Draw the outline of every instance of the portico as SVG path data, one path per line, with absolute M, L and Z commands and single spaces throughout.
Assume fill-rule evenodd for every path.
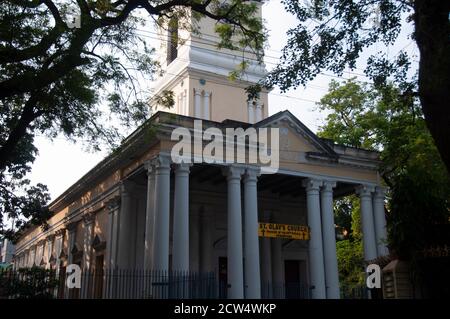
M 120 167 L 118 178 L 100 185 L 98 191 L 82 204 L 73 205 L 62 211 L 63 218 L 52 224 L 47 232 L 38 232 L 18 246 L 19 261 L 37 262 L 35 239 L 41 243 L 51 242 L 53 234 L 62 234 L 55 243 L 40 251 L 59 250 L 52 253 L 55 257 L 64 256 L 63 264 L 78 263 L 85 270 L 103 266 L 108 271 L 137 269 L 162 273 L 212 273 L 216 279 L 215 287 L 218 296 L 230 298 L 293 298 L 336 299 L 340 297 L 333 209 L 333 201 L 342 196 L 355 193 L 360 197 L 364 255 L 367 261 L 387 253 L 385 243 L 384 190 L 378 182 L 376 153 L 333 145 L 316 137 L 288 112 L 282 112 L 258 123 L 258 127 L 278 127 L 280 131 L 280 164 L 277 173 L 263 174 L 261 163 L 178 163 L 173 160 L 169 151 L 174 144 L 168 133 L 173 127 L 174 115 L 159 112 L 153 120 L 159 123 L 159 133 L 150 140 L 145 140 L 145 133 L 136 133 L 129 142 L 132 151 L 122 151 L 118 157 L 111 159 L 93 174 L 108 174 L 109 167 Z M 308 226 L 310 233 L 309 240 L 258 237 L 258 222 Z M 132 283 L 133 293 L 131 297 L 141 298 L 153 284 L 161 285 L 161 292 L 151 297 L 167 297 L 165 289 L 167 278 L 143 287 Z M 190 130 L 194 128 L 193 118 L 179 116 L 177 124 Z M 223 131 L 230 123 L 207 122 L 205 129 L 212 126 Z M 119 282 L 111 282 L 105 291 L 114 291 Z M 105 238 L 105 251 L 94 241 Z M 82 290 L 81 296 L 87 296 L 90 290 Z
M 270 284 L 270 297 L 285 297 L 286 290 L 274 287 L 285 287 L 285 261 L 293 259 L 305 262 L 302 282 L 309 290 L 309 297 L 316 299 L 339 299 L 339 285 L 333 212 L 333 199 L 340 193 L 353 187 L 360 196 L 363 217 L 364 253 L 367 260 L 377 255 L 375 220 L 373 203 L 379 195 L 371 185 L 355 184 L 344 181 L 326 179 L 322 176 L 306 177 L 284 174 L 260 175 L 258 166 L 243 165 L 171 164 L 169 155 L 159 155 L 143 166 L 141 173 L 130 179 L 129 183 L 142 184 L 152 185 L 154 179 L 156 188 L 145 191 L 148 195 L 161 194 L 158 201 L 148 198 L 146 211 L 145 233 L 145 242 L 152 232 L 152 245 L 144 245 L 143 256 L 153 261 L 150 268 L 166 271 L 219 271 L 219 257 L 226 258 L 227 298 L 254 298 L 269 297 L 265 285 Z M 267 212 L 271 212 L 269 220 L 277 222 L 308 225 L 312 234 L 309 242 L 295 242 L 287 240 L 258 237 L 258 222 L 266 219 Z

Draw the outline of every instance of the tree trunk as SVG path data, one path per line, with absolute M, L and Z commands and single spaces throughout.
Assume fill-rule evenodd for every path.
M 0 171 L 6 168 L 14 158 L 14 151 L 18 146 L 21 140 L 25 135 L 30 123 L 36 119 L 38 115 L 34 111 L 34 105 L 37 100 L 35 96 L 31 96 L 25 104 L 21 115 L 19 120 L 16 125 L 10 132 L 7 139 L 4 144 L 0 148 Z
M 450 23 L 449 19 L 450 1 L 438 0 L 416 0 L 414 3 L 415 36 L 420 53 L 419 74 L 419 96 L 426 122 L 448 172 L 450 173 Z

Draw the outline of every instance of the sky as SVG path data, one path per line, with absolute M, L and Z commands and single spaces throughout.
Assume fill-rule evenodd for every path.
M 91 169 L 108 154 L 106 150 L 94 153 L 86 151 L 81 142 L 73 143 L 60 136 L 51 141 L 38 135 L 36 142 L 39 154 L 34 163 L 29 177 L 33 183 L 42 183 L 48 186 L 52 200 L 56 198 Z M 293 113 L 301 121 L 315 133 L 322 124 L 326 115 L 318 110 L 315 104 L 327 92 L 328 84 L 335 77 L 320 75 L 304 87 L 281 94 L 276 88 L 269 94 L 269 116 L 286 109 Z M 268 71 L 275 66 L 287 39 L 286 31 L 296 25 L 296 19 L 285 11 L 279 0 L 272 0 L 263 5 L 263 18 L 266 22 L 265 26 L 269 31 L 268 48 L 265 53 L 265 61 Z M 401 49 L 407 48 L 409 55 L 418 55 L 416 45 L 405 36 L 411 33 L 411 26 L 407 25 L 400 36 L 401 40 L 389 49 L 379 46 L 371 48 L 366 55 L 362 55 L 361 62 L 370 54 L 380 51 L 386 52 L 393 56 Z M 345 72 L 342 78 L 347 79 L 355 76 L 355 73 L 363 74 L 364 63 L 360 62 L 357 70 Z M 360 80 L 368 80 L 363 77 L 357 76 Z

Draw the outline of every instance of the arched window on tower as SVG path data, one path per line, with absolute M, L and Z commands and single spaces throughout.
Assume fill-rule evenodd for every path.
M 178 48 L 178 20 L 177 18 L 173 18 L 169 21 L 168 28 L 168 33 L 167 54 L 167 65 L 168 65 L 177 58 Z

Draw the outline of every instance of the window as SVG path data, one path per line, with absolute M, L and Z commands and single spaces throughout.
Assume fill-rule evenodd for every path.
M 167 65 L 168 65 L 177 58 L 178 48 L 177 50 L 178 44 L 178 19 L 174 18 L 172 18 L 169 22 L 168 29 L 168 33 L 167 54 Z

